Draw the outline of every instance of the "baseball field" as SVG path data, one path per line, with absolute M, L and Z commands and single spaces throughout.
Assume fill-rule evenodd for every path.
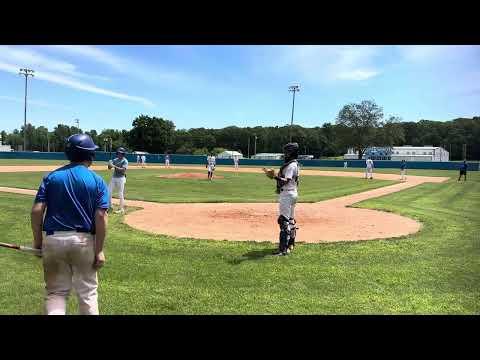
M 480 172 L 468 172 L 468 182 L 457 182 L 458 173 L 454 171 L 409 170 L 407 183 L 399 182 L 398 169 L 380 169 L 374 180 L 365 180 L 357 169 L 305 169 L 300 184 L 300 203 L 298 207 L 298 241 L 302 241 L 288 257 L 270 257 L 278 235 L 274 185 L 259 169 L 249 168 L 235 173 L 231 167 L 219 167 L 216 174 L 222 177 L 209 182 L 195 174 L 207 175 L 201 167 L 176 167 L 169 169 L 153 166 L 142 169 L 132 166 L 128 173 L 126 189 L 127 215 L 110 215 L 105 251 L 108 262 L 100 272 L 99 302 L 101 314 L 479 314 L 480 307 Z M 31 245 L 30 214 L 33 192 L 13 193 L 14 188 L 36 190 L 43 174 L 62 162 L 0 161 L 0 242 Z M 41 314 L 43 310 L 43 277 L 40 259 L 26 254 L 0 248 L 0 314 Z M 71 296 L 68 312 L 74 313 L 76 298 Z M 109 181 L 109 172 L 100 169 L 99 174 Z

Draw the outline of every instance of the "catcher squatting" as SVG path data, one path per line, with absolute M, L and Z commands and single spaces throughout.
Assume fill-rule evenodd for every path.
M 280 228 L 279 243 L 279 247 L 275 255 L 283 256 L 288 254 L 293 250 L 295 245 L 296 231 L 297 230 L 294 211 L 298 196 L 299 172 L 298 159 L 298 143 L 289 143 L 284 146 L 284 163 L 276 176 L 274 169 L 263 169 L 267 177 L 276 180 L 277 184 L 276 191 L 279 196 L 279 212 L 278 223 Z

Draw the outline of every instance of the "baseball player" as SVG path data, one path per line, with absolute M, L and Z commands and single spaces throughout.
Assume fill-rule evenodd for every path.
M 277 181 L 277 186 L 276 191 L 279 195 L 279 216 L 277 220 L 280 228 L 279 243 L 279 249 L 273 254 L 283 256 L 288 254 L 293 250 L 295 245 L 296 231 L 297 230 L 294 211 L 298 196 L 299 171 L 299 167 L 297 159 L 299 146 L 298 143 L 289 143 L 284 146 L 284 163 L 276 176 L 273 169 L 264 169 L 267 176 Z
M 211 154 L 211 155 L 207 157 L 207 162 L 206 166 L 208 173 L 208 180 L 212 181 L 214 170 L 215 172 L 216 160 L 214 154 Z
M 109 184 L 109 207 L 112 208 L 112 201 L 111 201 L 114 190 L 118 190 L 118 195 L 120 202 L 120 209 L 115 213 L 124 213 L 124 192 L 126 180 L 126 173 L 128 166 L 128 161 L 125 157 L 126 151 L 123 147 L 118 148 L 116 153 L 117 157 L 114 159 L 109 161 L 108 169 L 114 169 L 113 175 Z
M 374 164 L 373 159 L 372 161 L 370 157 L 368 157 L 366 161 L 366 168 L 365 175 L 365 179 L 373 179 L 373 172 Z
M 466 181 L 466 180 L 468 165 L 466 161 L 465 161 L 461 164 L 460 169 L 459 176 L 458 180 L 459 182 L 463 174 L 464 177 L 464 181 Z
M 137 159 L 136 163 L 138 164 L 136 165 L 141 165 L 141 159 L 140 155 L 137 155 L 136 159 Z
M 400 165 L 400 169 L 401 179 L 402 181 L 406 181 L 406 161 L 404 160 L 402 160 Z
M 167 154 L 165 156 L 165 167 L 168 168 L 170 167 L 170 156 L 171 155 Z
M 68 296 L 73 286 L 78 298 L 79 313 L 86 315 L 99 315 L 97 290 L 98 286 L 97 270 L 105 264 L 103 249 L 107 225 L 107 212 L 109 205 L 109 194 L 107 186 L 102 178 L 89 169 L 98 147 L 87 134 L 76 134 L 68 137 L 65 151 L 70 163 L 53 171 L 44 177 L 36 195 L 31 214 L 31 222 L 33 234 L 33 248 L 42 249 L 42 255 L 46 293 L 45 306 L 47 315 L 65 315 Z
M 141 158 L 142 168 L 145 168 L 146 162 L 146 155 L 142 155 Z
M 348 164 L 347 161 L 344 161 L 344 168 L 347 168 Z
M 239 166 L 239 159 L 238 155 L 234 155 L 233 157 L 234 165 L 235 170 L 238 170 Z

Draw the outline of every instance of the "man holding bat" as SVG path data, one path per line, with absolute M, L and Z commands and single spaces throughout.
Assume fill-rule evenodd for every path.
M 80 314 L 99 315 L 97 290 L 98 286 L 97 270 L 104 265 L 105 259 L 103 248 L 107 224 L 107 212 L 109 205 L 109 191 L 102 178 L 89 169 L 95 156 L 95 151 L 98 147 L 88 135 L 76 134 L 68 137 L 65 151 L 70 164 L 57 169 L 45 176 L 38 190 L 31 212 L 31 222 L 33 234 L 33 248 L 42 250 L 46 297 L 46 314 L 51 315 L 65 315 L 68 296 L 73 286 L 77 295 Z M 42 229 L 46 233 L 43 238 Z
M 276 191 L 279 196 L 279 213 L 278 222 L 280 229 L 279 244 L 279 248 L 275 255 L 283 256 L 288 254 L 294 250 L 296 233 L 297 228 L 294 213 L 298 195 L 299 169 L 297 160 L 299 147 L 297 143 L 289 143 L 284 146 L 284 163 L 276 175 L 274 169 L 263 169 L 268 178 L 275 179 L 277 183 L 277 187 Z

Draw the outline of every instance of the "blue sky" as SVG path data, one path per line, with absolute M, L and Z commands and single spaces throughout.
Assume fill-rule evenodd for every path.
M 308 127 L 319 126 L 326 122 L 332 122 L 344 104 L 373 98 L 383 108 L 385 115 L 399 116 L 405 121 L 416 121 L 420 119 L 448 120 L 458 117 L 480 116 L 480 46 L 86 46 L 62 45 L 57 46 L 0 46 L 0 129 L 10 131 L 21 126 L 23 119 L 24 79 L 18 75 L 18 69 L 27 67 L 35 70 L 35 78 L 29 78 L 29 98 L 28 121 L 37 126 L 47 126 L 50 130 L 59 123 L 74 125 L 74 119 L 80 119 L 80 128 L 101 130 L 107 128 L 130 129 L 133 119 L 141 114 L 163 117 L 173 121 L 178 128 L 204 127 L 217 128 L 228 126 L 283 125 L 290 121 L 291 97 L 287 86 L 297 83 L 302 87 L 296 98 L 295 123 Z

